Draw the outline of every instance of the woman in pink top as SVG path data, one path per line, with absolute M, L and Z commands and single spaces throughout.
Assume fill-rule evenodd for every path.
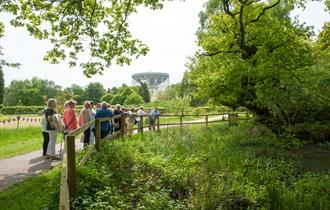
M 77 121 L 76 114 L 74 109 L 76 102 L 72 100 L 71 99 L 68 103 L 68 107 L 64 110 L 63 119 L 63 123 L 64 121 L 65 128 L 64 128 L 66 133 L 69 133 L 76 129 L 77 129 Z

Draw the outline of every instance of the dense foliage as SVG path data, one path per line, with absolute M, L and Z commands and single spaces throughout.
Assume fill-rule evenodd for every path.
M 280 137 L 286 133 L 292 133 L 309 139 L 308 131 L 295 127 L 302 123 L 320 123 L 330 125 L 330 102 L 329 94 L 330 78 L 329 63 L 330 57 L 329 38 L 329 23 L 326 24 L 315 42 L 313 40 L 313 33 L 310 28 L 290 19 L 289 15 L 294 6 L 292 2 L 279 0 L 262 2 L 250 0 L 245 1 L 223 0 L 219 1 L 209 0 L 200 16 L 201 27 L 198 32 L 198 43 L 201 49 L 192 60 L 188 77 L 192 83 L 198 86 L 197 90 L 200 95 L 210 97 L 214 103 L 229 106 L 235 109 L 240 106 L 248 108 L 256 116 L 256 120 L 264 124 Z M 325 132 L 330 136 L 329 125 Z
M 76 209 L 104 209 L 108 208 L 121 209 L 319 209 L 330 209 L 330 191 L 329 162 L 318 162 L 320 172 L 311 171 L 312 168 L 304 167 L 301 161 L 301 156 L 293 150 L 286 150 L 287 146 L 292 147 L 292 142 L 288 142 L 284 139 L 279 139 L 263 127 L 246 125 L 235 128 L 230 128 L 226 125 L 216 125 L 208 128 L 195 126 L 191 128 L 177 129 L 164 129 L 159 133 L 146 133 L 142 136 L 137 135 L 130 139 L 122 139 L 102 144 L 102 152 L 94 154 L 84 167 L 78 167 L 78 198 L 73 204 Z M 324 161 L 330 154 L 329 146 L 315 150 L 317 154 L 322 151 Z M 312 163 L 317 156 L 313 156 L 305 161 Z
M 130 63 L 131 59 L 147 53 L 149 49 L 139 40 L 133 38 L 129 30 L 128 16 L 137 12 L 137 8 L 141 5 L 153 9 L 158 9 L 162 8 L 162 4 L 157 0 L 123 0 L 103 1 L 81 0 L 49 1 L 39 0 L 30 1 L 9 0 L 2 0 L 0 3 L 0 12 L 8 12 L 14 15 L 11 25 L 18 27 L 25 27 L 31 35 L 37 39 L 45 39 L 50 40 L 53 46 L 46 54 L 44 59 L 52 63 L 58 63 L 62 60 L 67 60 L 70 67 L 79 65 L 84 70 L 84 74 L 88 77 L 95 74 L 101 73 L 114 62 L 121 65 Z M 87 52 L 89 56 L 86 61 L 80 62 L 79 56 L 85 52 Z
M 49 98 L 55 98 L 59 101 L 58 105 L 61 106 L 67 100 L 72 99 L 76 100 L 78 104 L 82 105 L 84 101 L 91 100 L 97 103 L 105 101 L 114 105 L 118 103 L 121 104 L 125 104 L 127 97 L 131 97 L 127 104 L 144 104 L 143 96 L 146 100 L 150 100 L 150 96 L 148 95 L 148 91 L 146 87 L 136 86 L 136 87 L 124 85 L 120 87 L 114 87 L 111 89 L 106 90 L 102 84 L 98 82 L 93 82 L 84 87 L 74 84 L 64 89 L 60 86 L 55 84 L 54 81 L 45 80 L 34 77 L 30 80 L 13 80 L 8 87 L 5 87 L 4 104 L 9 109 L 13 109 L 7 106 L 44 106 L 46 102 Z M 1 77 L 1 70 L 0 75 Z M 0 84 L 1 86 L 1 79 Z
M 27 80 L 13 80 L 10 84 L 6 89 L 5 94 L 5 99 L 4 104 L 7 105 L 43 105 L 45 101 L 49 98 L 56 97 L 61 91 L 61 86 L 56 85 L 53 81 L 39 79 L 35 77 L 30 80 L 26 79 Z

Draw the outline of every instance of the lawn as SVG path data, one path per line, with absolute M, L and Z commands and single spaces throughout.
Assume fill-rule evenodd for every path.
M 26 153 L 37 150 L 42 148 L 42 137 L 41 128 L 39 127 L 29 127 L 25 128 L 18 128 L 20 129 L 12 128 L 14 129 L 8 128 L 0 128 L 0 159 L 15 156 L 17 155 Z
M 0 192 L 0 210 L 20 210 L 24 209 L 28 210 L 53 209 L 58 209 L 59 194 L 60 180 L 60 168 L 58 167 L 53 170 L 45 172 L 37 176 L 31 177 L 24 181 L 16 184 L 15 185 L 1 191 Z

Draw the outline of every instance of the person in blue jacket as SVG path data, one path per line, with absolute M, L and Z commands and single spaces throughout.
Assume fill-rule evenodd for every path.
M 108 104 L 106 102 L 102 102 L 101 105 L 101 109 L 97 110 L 95 115 L 95 119 L 107 117 L 111 117 L 113 116 L 113 112 L 112 111 L 108 109 Z M 110 121 L 104 121 L 106 122 L 101 122 L 101 138 L 104 138 L 109 133 Z

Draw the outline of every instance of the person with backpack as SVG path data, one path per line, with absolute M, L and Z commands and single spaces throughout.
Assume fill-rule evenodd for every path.
M 49 142 L 47 148 L 46 160 L 47 159 L 56 160 L 60 159 L 55 155 L 55 151 L 57 136 L 58 131 L 57 130 L 54 117 L 57 114 L 56 109 L 56 99 L 52 98 L 49 98 L 47 102 L 47 107 L 44 113 L 45 113 L 46 123 L 46 129 L 49 135 Z

